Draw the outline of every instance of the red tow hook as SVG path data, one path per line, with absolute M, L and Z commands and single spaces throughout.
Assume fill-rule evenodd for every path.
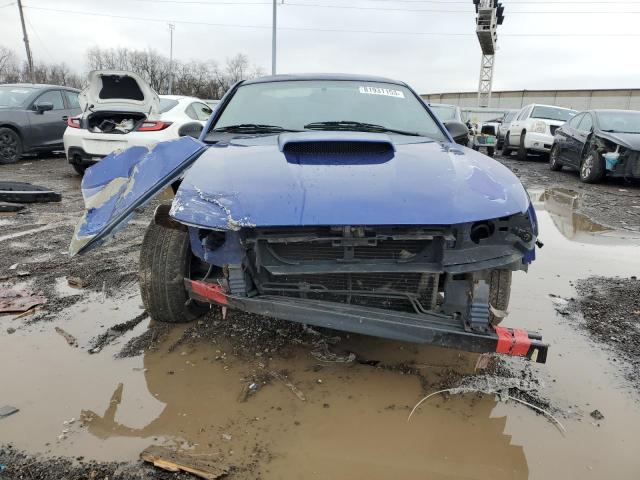
M 188 279 L 185 279 L 185 286 L 193 299 L 210 302 L 214 302 L 221 305 L 228 305 L 228 298 L 226 290 L 221 285 Z
M 495 352 L 515 356 L 527 356 L 532 342 L 527 331 L 522 329 L 513 329 L 502 327 L 494 327 L 498 340 Z

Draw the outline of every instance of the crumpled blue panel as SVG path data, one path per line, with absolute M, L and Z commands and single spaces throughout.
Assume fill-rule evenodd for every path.
M 126 224 L 133 214 L 135 209 L 144 205 L 179 177 L 185 169 L 191 165 L 206 148 L 204 144 L 191 137 L 183 137 L 178 139 L 159 143 L 153 147 L 133 147 L 123 151 L 110 154 L 86 172 L 82 182 L 82 190 L 86 210 L 75 231 L 70 246 L 71 255 L 85 252 L 98 246 Z
M 530 204 L 527 193 L 516 176 L 500 163 L 480 153 L 458 145 L 438 143 L 421 137 L 394 137 L 394 152 L 382 161 L 375 155 L 362 155 L 357 162 L 352 161 L 354 156 L 306 154 L 306 159 L 291 160 L 281 149 L 282 142 L 292 143 L 290 134 L 264 137 L 235 139 L 226 144 L 217 144 L 208 149 L 186 174 L 176 195 L 170 214 L 176 220 L 190 226 L 209 229 L 232 230 L 255 226 L 398 225 L 449 225 L 498 218 L 525 212 Z M 370 137 L 374 143 L 379 140 L 380 134 L 357 132 L 351 134 L 358 142 Z M 311 132 L 307 137 L 314 143 L 321 137 Z M 301 141 L 307 133 L 292 138 Z

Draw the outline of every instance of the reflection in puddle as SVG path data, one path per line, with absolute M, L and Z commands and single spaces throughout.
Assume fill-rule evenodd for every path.
M 559 435 L 554 425 L 521 405 L 500 403 L 492 396 L 469 395 L 429 399 L 407 424 L 408 412 L 426 392 L 434 391 L 446 376 L 473 372 L 478 355 L 344 333 L 335 353 L 353 352 L 364 363 L 330 364 L 317 362 L 305 345 L 294 346 L 288 354 L 264 353 L 249 359 L 234 357 L 227 338 L 192 338 L 193 342 L 176 343 L 190 325 L 176 325 L 159 348 L 134 358 L 113 358 L 130 339 L 142 335 L 148 324 L 143 322 L 93 356 L 87 353 L 91 338 L 140 314 L 140 299 L 133 287 L 115 298 L 92 294 L 66 310 L 54 322 L 79 340 L 80 348 L 71 348 L 59 338 L 50 322 L 24 325 L 11 335 L 3 333 L 16 321 L 0 316 L 1 402 L 19 407 L 21 412 L 1 420 L 0 441 L 28 451 L 109 460 L 136 460 L 140 452 L 151 444 L 181 446 L 196 454 L 216 455 L 225 463 L 243 468 L 252 463 L 256 469 L 238 478 L 289 479 L 295 478 L 368 479 L 408 478 L 459 479 L 638 478 L 637 434 L 640 418 L 637 400 L 626 392 L 608 355 L 572 326 L 556 316 L 550 295 L 573 296 L 571 281 L 594 274 L 627 276 L 640 271 L 636 242 L 602 235 L 610 233 L 574 220 L 575 201 L 569 193 L 539 194 L 531 196 L 538 205 L 541 234 L 546 244 L 528 273 L 516 273 L 507 325 L 541 331 L 552 345 L 547 365 L 528 365 L 534 375 L 549 386 L 548 395 L 567 429 L 566 436 Z M 269 371 L 283 373 L 306 397 L 304 402 L 283 382 L 271 379 Z M 91 420 L 84 426 L 64 427 L 63 422 L 81 415 Z M 588 415 L 597 407 L 606 417 L 596 426 Z M 248 382 L 259 384 L 245 402 L 241 394 Z M 71 429 L 65 440 L 57 440 L 63 428 Z M 594 246 L 592 238 L 606 239 Z
M 570 240 L 578 241 L 586 243 L 615 244 L 617 240 L 624 238 L 633 238 L 638 236 L 627 232 L 619 232 L 599 224 L 583 214 L 578 212 L 581 200 L 578 192 L 569 189 L 553 187 L 543 191 L 533 190 L 529 192 L 533 203 L 537 211 L 547 210 L 555 226 L 563 236 Z M 545 232 L 541 232 L 543 238 Z

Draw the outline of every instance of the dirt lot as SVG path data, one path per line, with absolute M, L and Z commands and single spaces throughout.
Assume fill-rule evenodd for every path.
M 170 327 L 154 323 L 143 313 L 136 280 L 138 250 L 151 209 L 142 213 L 110 243 L 86 255 L 70 259 L 67 250 L 73 227 L 83 207 L 78 178 L 62 158 L 26 161 L 2 168 L 2 178 L 45 185 L 63 193 L 63 203 L 29 205 L 23 213 L 0 217 L 0 286 L 30 289 L 47 297 L 47 304 L 29 316 L 0 315 L 0 406 L 13 405 L 20 411 L 0 420 L 0 479 L 101 479 L 193 478 L 183 474 L 172 474 L 141 463 L 137 457 L 150 445 L 160 445 L 216 467 L 218 473 L 232 479 L 386 478 L 481 479 L 604 478 L 637 479 L 640 475 L 636 433 L 640 427 L 640 392 L 632 374 L 634 352 L 638 352 L 637 278 L 640 273 L 640 187 L 619 181 L 595 186 L 581 185 L 574 173 L 549 171 L 545 162 L 498 159 L 515 171 L 526 185 L 537 208 L 544 247 L 529 272 L 515 275 L 508 325 L 540 331 L 552 346 L 546 366 L 511 359 L 487 360 L 478 355 L 317 329 L 231 312 L 224 321 L 218 309 L 193 324 Z M 422 397 L 445 387 L 486 384 L 504 395 L 485 394 L 437 395 L 422 404 L 408 423 L 409 412 Z M 502 401 L 505 393 L 549 411 L 563 426 L 516 401 Z M 83 288 L 69 287 L 68 277 L 80 278 Z

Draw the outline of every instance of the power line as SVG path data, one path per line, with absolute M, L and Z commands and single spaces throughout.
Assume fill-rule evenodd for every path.
M 472 15 L 474 10 L 451 10 L 429 9 L 418 9 L 395 7 L 368 7 L 349 5 L 333 5 L 311 4 L 286 2 L 283 6 L 306 7 L 340 9 L 366 10 L 379 11 L 399 11 L 414 12 L 437 13 L 461 13 L 467 15 Z M 510 11 L 508 15 L 519 14 L 640 14 L 640 11 L 548 11 Z
M 166 23 L 168 22 L 195 25 L 235 28 L 260 29 L 272 29 L 271 25 L 230 24 L 183 20 L 172 20 L 156 18 L 130 16 L 62 9 L 28 6 L 23 7 L 38 10 L 62 13 L 93 16 L 138 21 L 142 21 Z M 323 28 L 305 27 L 291 27 L 283 26 L 278 28 L 279 30 L 300 31 L 308 31 L 332 33 L 354 33 L 388 35 L 446 36 L 465 37 L 476 36 L 475 33 L 437 32 L 397 31 L 358 30 L 346 29 Z M 509 37 L 590 37 L 596 38 L 605 37 L 640 37 L 640 33 L 540 33 L 536 34 L 520 33 L 515 33 L 511 34 L 502 34 L 502 36 Z
M 356 10 L 415 12 L 471 15 L 474 11 L 469 9 L 463 10 L 448 10 L 421 8 L 419 9 L 399 7 L 382 7 L 347 5 L 338 5 L 311 3 L 293 3 L 288 1 L 281 6 L 288 7 L 303 7 Z M 134 0 L 132 1 L 143 2 L 162 3 L 180 5 L 193 5 L 216 6 L 220 5 L 229 6 L 260 5 L 272 5 L 272 2 L 211 2 L 203 0 Z M 545 11 L 510 11 L 509 15 L 518 14 L 629 14 L 640 14 L 640 11 L 588 11 L 584 10 L 578 11 L 559 11 L 547 10 Z M 400 1 L 404 3 L 416 3 L 421 2 L 441 5 L 458 4 L 463 4 L 468 5 L 469 2 L 451 1 L 451 2 L 431 0 L 382 0 L 368 0 L 377 2 L 384 1 Z M 571 4 L 582 5 L 586 3 L 599 4 L 608 2 L 559 2 L 512 2 L 511 3 L 526 5 L 551 4 L 558 4 L 569 5 Z M 640 5 L 640 1 L 632 2 L 619 2 L 623 4 L 635 4 Z

